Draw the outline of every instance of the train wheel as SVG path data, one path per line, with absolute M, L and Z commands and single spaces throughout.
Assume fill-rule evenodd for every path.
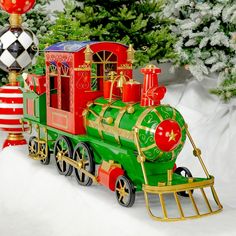
M 92 152 L 88 145 L 89 144 L 83 143 L 85 142 L 81 142 L 79 143 L 78 143 L 74 150 L 73 159 L 79 163 L 81 167 L 82 168 L 89 172 L 89 173 L 94 174 L 95 169 L 95 165 Z M 93 182 L 91 178 L 87 176 L 78 169 L 75 168 L 75 175 L 77 182 L 81 185 L 86 186 L 90 186 L 92 183 Z
M 29 155 L 36 156 L 38 151 L 38 147 L 37 138 L 35 136 L 31 136 L 33 137 L 30 137 L 29 141 L 28 146 Z
M 188 168 L 184 167 L 179 167 L 177 168 L 176 168 L 175 172 L 173 173 L 175 173 L 182 176 L 187 178 L 192 177 L 192 174 Z M 178 192 L 178 195 L 185 197 L 189 197 L 189 194 L 185 191 L 180 191 L 182 192 Z M 193 193 L 193 190 L 190 191 Z
M 116 182 L 115 187 L 115 192 L 118 203 L 122 206 L 127 207 L 132 207 L 135 201 L 135 189 L 133 184 L 127 177 L 123 176 L 119 176 Z
M 71 143 L 69 139 L 65 136 L 61 136 L 56 140 L 54 148 L 54 154 L 58 171 L 61 175 L 63 175 L 68 176 L 72 174 L 73 168 L 73 167 L 64 161 L 62 159 L 63 155 L 65 157 L 72 158 L 73 154 L 73 148 Z
M 39 153 L 39 157 L 43 158 L 45 159 L 41 160 L 41 163 L 44 165 L 48 165 L 50 162 L 50 151 L 48 147 L 48 144 L 47 146 L 45 142 L 44 144 L 41 144 L 40 147 Z

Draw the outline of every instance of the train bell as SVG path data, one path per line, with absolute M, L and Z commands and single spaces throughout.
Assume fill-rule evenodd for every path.
M 117 85 L 117 87 L 121 89 L 121 91 L 123 87 L 126 82 L 126 79 L 122 71 L 121 70 L 120 74 Z
M 121 96 L 121 92 L 117 85 L 117 81 L 115 81 L 116 72 L 112 71 L 109 73 L 110 79 L 105 81 L 104 80 L 103 87 L 103 95 L 105 99 L 110 99 L 110 97 L 113 99 L 117 99 Z

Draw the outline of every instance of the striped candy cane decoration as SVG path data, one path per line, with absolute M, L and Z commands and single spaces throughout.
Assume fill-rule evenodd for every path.
M 3 146 L 3 147 L 15 145 L 25 144 L 26 142 L 22 134 L 23 130 L 22 129 L 21 118 L 23 118 L 23 96 L 22 91 L 21 91 L 19 86 L 15 86 L 7 85 L 6 86 L 2 86 L 0 89 L 0 130 L 9 133 L 9 135 Z M 24 124 L 27 129 L 26 125 L 28 124 Z

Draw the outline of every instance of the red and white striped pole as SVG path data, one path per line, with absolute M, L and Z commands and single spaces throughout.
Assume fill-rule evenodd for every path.
M 22 145 L 26 144 L 26 141 L 23 136 L 22 133 L 23 132 L 22 127 L 21 119 L 23 118 L 23 95 L 21 90 L 17 83 L 11 83 L 0 88 L 0 130 L 1 130 L 8 133 L 8 136 L 3 145 L 3 149 L 4 148 L 8 146 Z
M 0 30 L 0 69 L 9 72 L 9 84 L 0 88 L 0 131 L 8 132 L 8 139 L 3 143 L 3 148 L 9 146 L 26 144 L 26 141 L 21 133 L 25 131 L 22 126 L 21 121 L 23 117 L 23 95 L 18 83 L 17 80 L 18 75 L 31 64 L 37 53 L 36 47 L 38 43 L 33 33 L 29 30 L 22 27 L 22 15 L 30 10 L 34 5 L 36 1 L 34 0 L 26 0 L 28 1 L 20 0 L 16 1 L 10 0 L 0 0 L 0 7 L 10 14 L 9 21 L 11 25 Z

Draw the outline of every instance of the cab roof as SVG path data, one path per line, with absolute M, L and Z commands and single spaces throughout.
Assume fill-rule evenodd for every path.
M 78 52 L 83 49 L 88 45 L 90 45 L 102 43 L 114 43 L 127 47 L 127 46 L 120 43 L 112 42 L 100 41 L 102 42 L 94 41 L 68 41 L 64 42 L 60 42 L 50 46 L 45 49 L 46 52 Z

